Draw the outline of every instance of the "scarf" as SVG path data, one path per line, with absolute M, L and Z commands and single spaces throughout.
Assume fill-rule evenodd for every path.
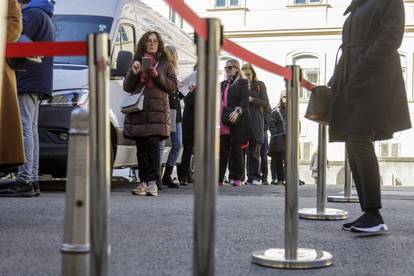
M 148 76 L 147 72 L 143 71 L 142 72 L 140 78 L 140 83 L 144 84 L 146 88 L 151 89 L 153 86 L 153 81 L 151 77 L 149 76 Z M 144 57 L 150 57 L 151 59 L 151 63 L 154 68 L 157 63 L 157 54 L 152 54 L 146 53 L 145 52 Z

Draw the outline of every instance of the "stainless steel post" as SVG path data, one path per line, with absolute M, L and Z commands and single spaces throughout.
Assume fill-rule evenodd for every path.
M 303 219 L 322 220 L 340 220 L 348 218 L 348 212 L 338 209 L 329 208 L 325 208 L 326 194 L 326 177 L 327 155 L 327 127 L 323 124 L 319 124 L 318 139 L 318 167 L 317 190 L 317 199 L 316 208 L 304 208 L 299 210 L 299 217 Z
M 74 275 L 81 276 L 85 276 L 89 275 L 90 232 L 89 225 L 89 154 L 88 150 L 89 146 L 89 123 L 88 112 L 81 108 L 77 108 L 72 112 L 71 119 L 71 127 L 69 131 L 69 148 L 67 174 L 68 179 L 66 186 L 64 229 L 64 237 L 61 249 L 63 258 L 62 273 L 63 276 L 70 276 Z
M 329 202 L 333 202 L 352 203 L 358 203 L 359 201 L 358 197 L 352 196 L 352 175 L 349 163 L 349 161 L 347 152 L 346 148 L 345 150 L 344 179 L 344 195 L 342 196 L 329 196 L 328 199 Z
M 6 22 L 8 6 L 8 1 L 0 1 L 0 56 L 4 57 L 6 39 L 7 21 Z M 0 58 L 0 72 L 3 72 L 4 58 Z M 3 77 L 3 73 L 1 73 L 0 76 L 0 90 L 1 92 L 3 81 L 2 82 Z M 1 102 L 1 97 L 0 100 Z
M 221 37 L 221 27 L 220 20 L 216 19 L 208 19 L 208 39 L 207 41 L 200 37 L 196 37 L 198 58 L 198 79 L 196 96 L 195 135 L 195 165 L 197 169 L 195 173 L 194 227 L 193 264 L 193 275 L 215 275 L 215 257 L 216 205 L 216 193 L 218 181 L 219 133 L 219 94 L 217 74 Z
M 96 276 L 106 276 L 108 272 L 108 260 L 110 252 L 108 224 L 109 212 L 110 167 L 110 137 L 108 96 L 109 88 L 109 74 L 108 63 L 109 59 L 108 52 L 109 41 L 108 34 L 90 34 L 88 38 L 89 46 L 89 68 L 90 72 L 89 77 L 89 101 L 90 123 L 90 170 L 91 204 L 90 208 L 91 218 L 91 275 Z
M 332 256 L 329 252 L 305 248 L 298 248 L 297 242 L 298 238 L 298 188 L 299 184 L 298 167 L 299 119 L 298 120 L 299 100 L 299 93 L 301 77 L 301 70 L 299 66 L 289 66 L 292 70 L 293 79 L 287 82 L 287 166 L 285 210 L 285 248 L 275 248 L 257 251 L 253 253 L 252 262 L 259 265 L 277 268 L 290 268 L 299 269 L 325 267 L 332 264 Z

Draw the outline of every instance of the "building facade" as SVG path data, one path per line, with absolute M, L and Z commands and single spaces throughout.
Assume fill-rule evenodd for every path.
M 220 18 L 224 27 L 224 33 L 226 37 L 255 53 L 281 65 L 297 64 L 301 66 L 305 78 L 316 84 L 326 84 L 331 77 L 335 64 L 338 49 L 341 44 L 341 28 L 346 17 L 342 14 L 352 0 L 279 0 L 275 1 L 255 0 L 184 0 L 197 14 L 203 17 L 213 17 Z M 395 134 L 393 139 L 386 141 L 376 142 L 375 146 L 380 164 L 383 185 L 414 185 L 414 175 L 409 173 L 414 167 L 414 129 Z M 406 20 L 406 30 L 403 42 L 399 50 L 412 122 L 414 118 L 414 88 L 413 84 L 414 42 L 414 0 L 405 0 Z M 309 98 L 309 92 L 304 89 L 300 92 L 300 118 L 301 122 L 300 145 L 301 177 L 310 183 L 309 162 L 313 153 L 317 150 L 318 132 L 317 124 L 303 118 Z M 340 175 L 343 170 L 344 150 L 344 143 L 330 143 L 328 147 L 328 159 L 333 164 L 328 171 L 327 181 L 331 184 L 342 183 Z M 266 84 L 272 108 L 277 105 L 280 93 L 285 89 L 285 84 L 282 78 L 257 68 L 258 77 Z M 191 34 L 194 30 L 187 24 L 161 0 L 143 0 L 148 4 Z M 220 61 L 220 74 L 224 75 L 223 69 L 225 60 L 232 57 L 223 51 Z

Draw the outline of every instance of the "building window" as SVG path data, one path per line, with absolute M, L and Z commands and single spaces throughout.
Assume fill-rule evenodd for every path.
M 310 161 L 312 153 L 312 142 L 302 142 L 301 145 L 301 150 L 300 159 L 303 161 Z
M 293 0 L 293 3 L 296 4 L 313 4 L 322 3 L 322 0 Z
M 396 142 L 392 143 L 386 142 L 381 142 L 380 145 L 380 157 L 392 157 L 397 158 L 395 157 L 400 157 L 400 143 Z
M 171 7 L 169 10 L 169 20 L 173 23 L 181 28 L 183 28 L 184 23 L 183 18 L 178 15 L 177 14 Z
M 217 8 L 234 7 L 239 7 L 240 5 L 240 0 L 215 0 L 215 7 Z
M 295 65 L 299 65 L 301 67 L 304 78 L 306 79 L 313 84 L 318 85 L 320 77 L 319 60 L 317 57 L 309 55 L 301 55 L 303 56 L 294 57 L 293 62 Z M 301 88 L 299 97 L 301 98 L 299 99 L 309 99 L 310 95 L 311 92 L 304 88 Z

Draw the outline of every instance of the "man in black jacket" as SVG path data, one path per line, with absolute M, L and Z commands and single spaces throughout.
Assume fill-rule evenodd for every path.
M 40 100 L 51 96 L 52 92 L 53 70 L 53 57 L 43 57 L 42 63 L 33 65 L 30 69 L 24 72 L 18 72 L 16 75 L 19 104 L 22 122 L 23 130 L 26 163 L 18 168 L 18 175 L 16 181 L 10 185 L 9 189 L 0 190 L 0 196 L 13 197 L 11 196 L 28 197 L 40 195 L 38 183 L 39 151 L 38 128 L 38 122 L 39 106 Z M 30 38 L 33 42 L 40 41 L 54 41 L 54 35 L 55 31 L 52 19 L 54 8 L 54 4 L 53 0 L 19 0 L 22 5 L 23 23 L 23 34 Z

